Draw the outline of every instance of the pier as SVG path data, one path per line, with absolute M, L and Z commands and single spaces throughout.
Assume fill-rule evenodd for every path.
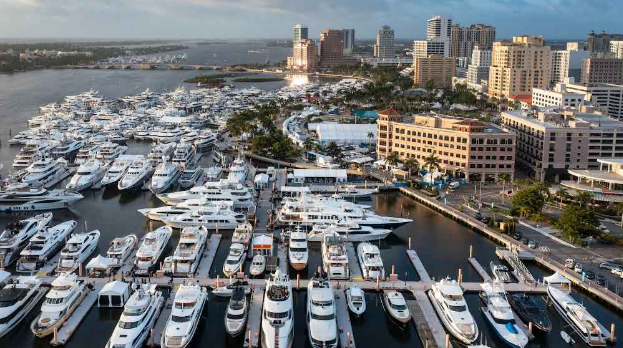
M 154 344 L 159 346 L 161 341 L 162 335 L 164 335 L 166 324 L 171 314 L 176 291 L 176 288 L 172 288 L 168 298 L 165 303 L 154 326 L 152 333 L 149 339 L 153 340 L 152 347 Z
M 429 281 L 432 280 L 422 263 L 417 253 L 413 250 L 406 250 L 407 254 L 413 266 L 418 274 L 419 278 L 423 281 Z
M 196 278 L 205 278 L 209 277 L 209 273 L 222 237 L 222 234 L 212 234 L 208 241 L 208 246 L 204 253 L 196 272 Z
M 474 258 L 469 257 L 468 260 L 469 262 L 478 273 L 485 282 L 490 282 L 493 280 L 492 279 L 486 271 L 475 258 Z
M 512 272 L 515 277 L 520 281 L 530 283 L 536 283 L 535 279 L 527 268 L 519 258 L 518 255 L 509 250 L 501 249 L 496 247 L 496 254 L 500 259 L 504 259 L 512 268 Z
M 412 315 L 412 319 L 414 322 L 423 346 L 431 348 L 440 347 L 445 347 L 445 331 L 437 316 L 435 311 L 428 297 L 424 291 L 411 291 L 416 300 L 407 300 L 407 305 Z
M 281 244 L 277 244 L 277 255 L 279 260 L 278 266 L 281 273 L 287 274 L 288 272 L 289 261 L 288 260 L 286 246 Z
M 102 289 L 104 285 L 103 283 L 99 284 L 96 284 L 93 288 L 58 331 L 50 343 L 51 345 L 56 346 L 65 345 L 69 340 L 82 321 L 96 302 L 98 298 L 99 293 Z
M 359 280 L 363 280 L 363 276 L 357 255 L 354 246 L 352 242 L 346 242 L 345 247 L 347 252 L 349 269 L 350 269 L 350 279 L 355 281 Z
M 349 311 L 346 299 L 346 295 L 344 291 L 340 289 L 334 289 L 334 294 L 336 306 L 337 323 L 340 340 L 339 338 L 341 348 L 356 348 L 355 342 L 354 335 L 350 318 Z
M 262 312 L 264 297 L 264 288 L 260 286 L 252 290 L 250 299 L 250 306 L 245 334 L 244 347 L 250 348 L 253 347 L 259 347 L 259 339 L 261 324 Z

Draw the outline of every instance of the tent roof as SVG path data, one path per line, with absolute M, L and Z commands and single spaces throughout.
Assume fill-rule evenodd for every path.
M 114 281 L 106 284 L 104 286 L 100 292 L 99 295 L 121 295 L 127 292 L 127 288 L 128 289 L 130 285 L 127 283 L 120 281 Z
M 553 284 L 570 284 L 570 281 L 565 277 L 556 271 L 555 273 L 550 276 L 546 277 L 544 277 L 544 283 Z

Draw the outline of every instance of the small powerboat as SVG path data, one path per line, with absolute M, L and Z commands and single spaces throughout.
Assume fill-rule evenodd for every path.
M 263 272 L 264 274 L 266 263 L 266 258 L 262 255 L 258 254 L 253 257 L 249 272 L 251 276 L 260 276 Z
M 353 285 L 345 291 L 346 293 L 347 302 L 349 310 L 357 317 L 360 317 L 365 312 L 366 308 L 365 294 L 364 294 L 363 290 L 356 285 Z

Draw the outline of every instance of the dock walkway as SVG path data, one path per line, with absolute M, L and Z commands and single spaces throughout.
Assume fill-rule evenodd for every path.
M 530 283 L 536 283 L 536 280 L 524 264 L 519 258 L 516 254 L 506 249 L 496 248 L 496 255 L 501 259 L 506 260 L 512 268 L 513 274 L 519 281 Z
M 208 247 L 204 254 L 202 259 L 196 272 L 196 278 L 205 278 L 209 277 L 209 273 L 222 237 L 222 234 L 212 234 L 208 241 Z
M 407 254 L 421 281 L 429 281 L 432 280 L 422 263 L 416 251 L 412 250 L 407 250 Z
M 490 282 L 493 280 L 492 279 L 486 271 L 475 258 L 468 258 L 469 263 L 473 266 L 474 269 L 478 272 L 482 279 L 486 282 Z
M 289 263 L 287 255 L 287 250 L 285 245 L 279 244 L 277 246 L 277 254 L 279 261 L 279 271 L 285 274 L 288 274 L 288 269 Z
M 437 316 L 436 312 L 425 291 L 412 291 L 413 294 L 416 299 L 417 303 L 416 309 L 419 308 L 418 318 L 416 324 L 419 334 L 419 330 L 427 331 L 425 324 L 431 332 L 426 332 L 425 336 L 420 335 L 423 345 L 430 347 L 433 343 L 438 347 L 445 347 L 446 333 L 442 324 Z M 414 320 L 417 320 L 414 315 Z M 426 342 L 428 339 L 428 346 Z M 418 327 L 422 325 L 422 328 Z
M 245 337 L 243 346 L 248 348 L 255 347 L 259 347 L 259 340 L 261 324 L 262 312 L 264 297 L 264 291 L 263 287 L 259 286 L 254 289 L 251 294 L 251 299 L 249 312 L 246 331 L 245 332 Z M 249 345 L 249 338 L 251 338 L 251 341 Z
M 355 280 L 363 280 L 363 276 L 357 255 L 354 246 L 352 242 L 346 242 L 345 245 L 348 257 L 348 261 L 350 272 L 350 279 Z
M 58 331 L 56 336 L 56 340 L 52 339 L 50 343 L 51 345 L 56 346 L 65 345 L 69 340 L 87 314 L 96 302 L 99 294 L 105 284 L 96 284 L 93 288 L 74 311 L 69 318 L 61 327 Z
M 160 313 L 155 325 L 153 329 L 154 337 L 154 344 L 159 346 L 161 341 L 162 336 L 165 330 L 166 324 L 171 314 L 176 292 L 177 290 L 173 288 Z
M 340 347 L 345 348 L 356 348 L 355 342 L 354 335 L 350 318 L 349 311 L 346 299 L 346 295 L 344 291 L 340 289 L 334 289 L 334 293 L 336 306 L 337 320 L 338 329 L 340 337 Z

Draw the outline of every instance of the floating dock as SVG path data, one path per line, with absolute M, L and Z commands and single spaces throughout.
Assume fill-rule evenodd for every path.
M 429 281 L 432 280 L 422 263 L 416 251 L 412 250 L 406 250 L 407 254 L 421 281 Z
M 346 295 L 344 291 L 339 289 L 334 289 L 334 294 L 335 298 L 337 319 L 338 330 L 340 337 L 340 347 L 345 348 L 356 348 L 355 340 L 346 299 Z
M 96 284 L 93 288 L 58 331 L 57 330 L 56 339 L 53 338 L 50 344 L 56 346 L 65 345 L 69 340 L 87 314 L 96 302 L 104 284 Z
M 261 323 L 263 303 L 264 299 L 264 291 L 263 287 L 256 287 L 251 294 L 251 299 L 249 312 L 246 331 L 245 332 L 244 347 L 250 348 L 253 347 L 259 347 L 259 340 Z M 251 342 L 248 340 L 251 339 Z
M 352 242 L 346 242 L 345 245 L 348 257 L 348 261 L 350 272 L 350 279 L 355 280 L 363 280 L 363 275 L 360 267 L 358 258 L 354 246 Z
M 535 279 L 527 268 L 519 258 L 516 254 L 511 251 L 506 249 L 496 248 L 495 252 L 498 257 L 505 260 L 512 267 L 513 275 L 520 281 L 528 283 L 536 283 Z
M 282 273 L 287 274 L 288 274 L 288 270 L 289 262 L 288 260 L 286 246 L 279 244 L 277 246 L 277 254 L 279 261 L 279 269 Z
M 468 258 L 469 263 L 473 266 L 474 269 L 478 272 L 482 279 L 486 282 L 490 282 L 493 280 L 492 279 L 486 271 L 475 258 Z
M 168 320 L 171 314 L 174 300 L 176 292 L 176 288 L 173 288 L 160 313 L 155 325 L 153 329 L 154 337 L 153 336 L 154 341 L 154 345 L 160 345 L 161 339 L 165 329 Z
M 196 278 L 209 278 L 209 273 L 222 237 L 222 234 L 212 234 L 208 241 L 208 245 L 207 250 L 204 251 L 203 255 L 198 268 L 196 271 Z

